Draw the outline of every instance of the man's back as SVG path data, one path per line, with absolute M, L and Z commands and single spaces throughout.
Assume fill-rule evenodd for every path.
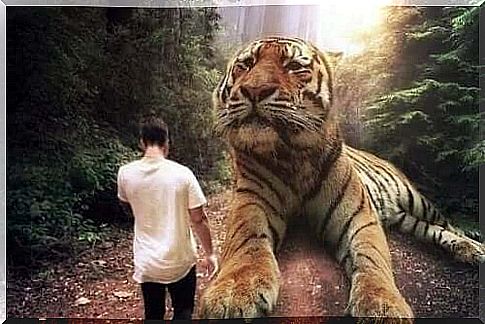
M 165 290 L 167 289 L 171 296 L 174 313 L 173 319 L 190 319 L 193 311 L 196 286 L 196 247 L 192 227 L 198 236 L 206 255 L 202 263 L 214 275 L 218 269 L 217 257 L 214 253 L 205 208 L 206 200 L 200 186 L 191 170 L 175 162 L 166 159 L 169 152 L 169 138 L 168 127 L 162 119 L 151 115 L 140 126 L 140 139 L 139 146 L 143 153 L 143 158 L 120 167 L 118 174 L 118 196 L 124 207 L 130 207 L 135 218 L 135 232 L 133 244 L 134 264 L 134 280 L 140 284 L 142 292 L 145 311 L 145 319 L 163 320 L 165 312 Z
M 188 210 L 206 203 L 205 199 L 194 175 L 188 168 L 170 160 L 160 157 L 145 157 L 120 168 L 118 181 L 120 199 L 130 203 L 135 219 L 134 255 L 135 261 L 135 270 L 134 279 L 139 282 L 152 281 L 166 283 L 182 278 L 195 262 L 195 241 L 189 225 L 190 220 Z

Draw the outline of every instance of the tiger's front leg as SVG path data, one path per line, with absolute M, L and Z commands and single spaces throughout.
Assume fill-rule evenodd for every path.
M 389 318 L 383 323 L 412 323 L 413 314 L 411 309 L 396 287 L 391 266 L 390 256 L 385 236 L 381 227 L 377 225 L 371 225 L 371 220 L 359 224 L 352 233 L 345 243 L 348 247 L 347 252 L 343 255 L 342 260 L 351 283 L 349 302 L 347 310 L 353 317 L 384 317 Z M 369 320 L 370 323 L 374 323 L 374 320 Z M 361 217 L 366 218 L 363 214 Z
M 391 259 L 386 237 L 375 212 L 371 207 L 367 193 L 353 169 L 345 165 L 339 165 L 334 171 L 328 186 L 324 185 L 320 194 L 321 200 L 317 198 L 316 202 L 327 202 L 324 216 L 318 218 L 317 227 L 320 237 L 336 251 L 337 260 L 344 266 L 351 284 L 347 312 L 354 317 L 368 318 L 369 323 L 412 323 L 413 312 L 396 287 L 391 264 Z M 338 186 L 338 190 L 332 190 L 330 186 Z
M 377 215 L 370 206 L 366 192 L 362 190 L 360 196 L 361 201 L 345 224 L 343 230 L 347 224 L 351 224 L 346 232 L 342 232 L 339 237 L 338 256 L 347 273 L 351 283 L 349 302 L 347 310 L 353 317 L 375 317 L 386 318 L 382 323 L 412 323 L 413 312 L 401 294 L 396 286 L 393 274 L 389 249 L 384 231 L 377 219 Z M 368 319 L 368 323 L 375 323 L 375 319 Z
M 262 201 L 257 195 L 246 192 L 238 192 L 230 216 L 227 234 L 223 248 L 220 272 L 205 291 L 202 298 L 201 313 L 201 318 L 254 318 L 268 315 L 273 309 L 277 300 L 279 289 L 279 270 L 273 251 L 279 241 L 286 225 L 279 218 L 280 223 L 274 224 L 275 211 L 267 206 L 268 202 Z

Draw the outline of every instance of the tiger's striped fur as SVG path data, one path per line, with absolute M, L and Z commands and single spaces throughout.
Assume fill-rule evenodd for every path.
M 403 173 L 396 169 L 392 164 L 369 153 L 346 146 L 344 151 L 352 161 L 368 192 L 372 203 L 385 227 L 392 227 L 402 232 L 411 234 L 421 240 L 430 242 L 449 252 L 456 260 L 467 263 L 477 264 L 485 261 L 485 252 L 482 244 L 470 238 L 461 230 L 452 226 L 436 207 L 425 197 L 419 193 Z
M 397 318 L 396 322 L 409 322 L 413 312 L 395 285 L 389 250 L 384 230 L 387 225 L 394 225 L 405 231 L 433 240 L 456 255 L 484 257 L 479 243 L 459 249 L 456 243 L 467 239 L 449 225 L 392 165 L 372 155 L 346 146 L 340 133 L 332 96 L 333 81 L 332 58 L 305 41 L 294 38 L 272 37 L 256 41 L 236 54 L 227 66 L 227 72 L 214 92 L 214 105 L 217 116 L 216 130 L 230 144 L 236 178 L 234 198 L 227 220 L 227 232 L 222 254 L 221 267 L 217 277 L 206 290 L 202 298 L 202 316 L 207 318 L 236 317 L 255 317 L 270 314 L 277 300 L 280 274 L 274 253 L 283 241 L 289 218 L 305 215 L 326 248 L 333 250 L 336 258 L 344 267 L 351 283 L 348 311 L 352 316 Z M 463 261 L 475 261 L 475 257 L 462 257 Z M 422 203 L 426 208 L 419 207 L 418 201 Z M 413 216 L 417 221 L 410 225 Z

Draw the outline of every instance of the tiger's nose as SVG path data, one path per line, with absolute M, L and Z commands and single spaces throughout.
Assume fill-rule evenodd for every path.
M 273 84 L 267 84 L 257 87 L 246 86 L 242 85 L 240 88 L 241 94 L 250 100 L 250 101 L 254 103 L 259 102 L 276 92 L 277 88 L 277 86 Z

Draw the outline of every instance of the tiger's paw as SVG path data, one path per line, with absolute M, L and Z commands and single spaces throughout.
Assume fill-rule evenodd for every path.
M 409 324 L 413 323 L 412 319 L 413 315 L 409 305 L 405 302 L 403 298 L 397 298 L 390 296 L 380 295 L 382 296 L 366 297 L 363 296 L 354 300 L 349 307 L 348 312 L 354 317 L 358 318 L 358 323 Z
M 454 243 L 453 250 L 455 259 L 459 261 L 464 263 L 468 263 L 473 265 L 477 265 L 481 263 L 485 263 L 485 249 L 483 244 L 479 242 L 473 241 L 469 239 Z
M 252 318 L 268 316 L 272 311 L 277 301 L 279 287 L 277 278 L 267 278 L 253 274 L 243 273 L 239 270 L 239 274 L 235 273 L 216 279 L 205 291 L 201 299 L 201 318 L 207 319 L 214 318 Z
M 359 317 L 358 323 L 361 323 L 412 324 L 413 313 L 410 307 L 400 293 L 395 289 L 383 287 L 374 283 L 367 284 L 361 283 L 361 285 L 357 282 L 356 286 L 352 286 L 351 297 L 347 308 L 347 312 L 354 317 Z

